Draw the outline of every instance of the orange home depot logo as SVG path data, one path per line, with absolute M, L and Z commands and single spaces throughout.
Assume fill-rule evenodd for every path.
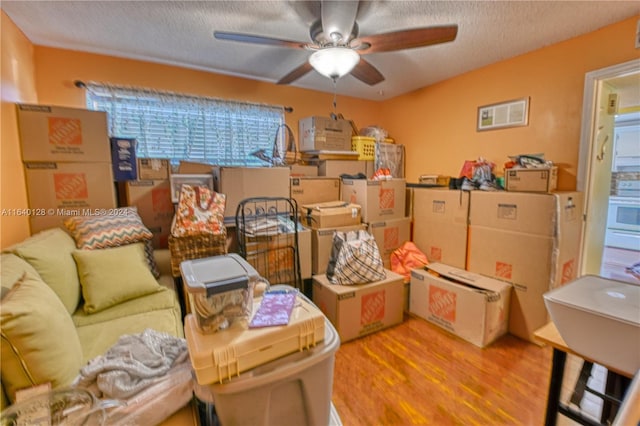
M 510 264 L 505 263 L 501 262 L 496 262 L 495 276 L 498 277 L 507 279 L 511 279 L 512 277 L 512 265 Z
M 85 173 L 54 173 L 54 186 L 56 197 L 56 199 L 62 200 L 79 199 L 84 199 L 88 198 L 88 188 Z
M 430 247 L 430 254 L 429 259 L 433 262 L 438 262 L 442 260 L 442 249 L 439 247 Z
M 385 290 L 380 291 L 362 296 L 361 305 L 361 320 L 360 322 L 362 326 L 383 320 L 385 315 Z
M 392 250 L 400 246 L 399 235 L 399 227 L 389 227 L 384 230 L 384 250 Z
M 379 209 L 393 209 L 395 206 L 395 192 L 394 188 L 384 189 L 381 185 L 379 193 Z
M 81 121 L 78 119 L 67 118 L 49 117 L 48 120 L 48 135 L 50 144 L 61 146 L 66 145 L 82 145 L 82 136 Z
M 174 209 L 171 199 L 171 193 L 170 188 L 157 188 L 152 190 L 152 207 L 154 212 L 172 212 Z
M 438 317 L 453 323 L 456 319 L 456 309 L 457 293 L 443 289 L 432 284 L 429 288 L 429 312 Z
M 562 273 L 561 280 L 560 284 L 564 284 L 574 279 L 576 275 L 575 270 L 575 263 L 574 259 L 571 259 L 563 264 L 562 269 Z

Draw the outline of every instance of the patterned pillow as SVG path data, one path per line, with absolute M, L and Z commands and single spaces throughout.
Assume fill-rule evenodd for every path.
M 152 238 L 153 234 L 143 223 L 135 207 L 127 207 L 114 209 L 110 215 L 90 216 L 73 216 L 64 221 L 65 226 L 75 241 L 78 249 L 91 250 L 116 247 L 141 242 L 145 242 L 145 254 L 149 267 L 155 278 L 160 276 L 153 254 Z

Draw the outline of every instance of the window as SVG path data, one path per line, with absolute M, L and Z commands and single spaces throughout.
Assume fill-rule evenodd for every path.
M 284 107 L 182 95 L 171 93 L 93 84 L 87 84 L 87 109 L 107 111 L 110 136 L 135 138 L 137 142 L 137 156 L 147 158 L 169 158 L 175 165 L 181 160 L 193 161 L 228 166 L 268 166 L 270 164 L 251 154 L 261 150 L 269 157 L 273 150 L 274 139 L 279 128 L 284 122 Z

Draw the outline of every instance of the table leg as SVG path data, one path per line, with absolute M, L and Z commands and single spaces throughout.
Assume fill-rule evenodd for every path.
M 560 403 L 560 398 L 564 372 L 567 354 L 563 351 L 554 348 L 553 351 L 552 366 L 548 397 L 545 421 L 545 426 L 556 426 L 558 411 Z

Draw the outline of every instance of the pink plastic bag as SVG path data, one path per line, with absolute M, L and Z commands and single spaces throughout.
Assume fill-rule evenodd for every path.
M 411 270 L 414 269 L 422 268 L 429 263 L 425 254 L 411 241 L 407 241 L 391 253 L 390 258 L 391 266 L 391 270 L 405 277 L 405 282 L 409 282 L 410 278 Z

